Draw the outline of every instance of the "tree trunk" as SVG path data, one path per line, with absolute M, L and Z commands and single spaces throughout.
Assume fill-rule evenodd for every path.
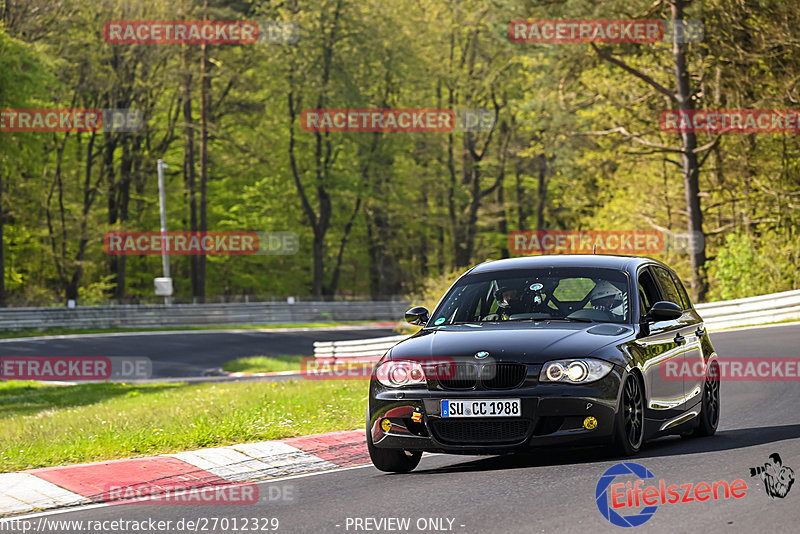
M 537 198 L 537 217 L 536 230 L 540 231 L 544 230 L 545 221 L 544 214 L 548 189 L 547 172 L 548 174 L 548 160 L 545 154 L 541 153 L 538 158 L 539 167 L 538 171 Z
M 386 211 L 379 205 L 376 209 L 371 209 L 365 217 L 367 230 L 368 250 L 370 261 L 370 294 L 373 299 L 397 294 L 401 286 L 401 282 L 399 277 L 397 261 L 394 250 L 385 244 L 395 241 L 394 229 L 386 215 Z
M 315 231 L 312 245 L 313 263 L 312 288 L 312 294 L 315 299 L 323 300 L 324 292 L 324 255 L 325 251 L 324 242 L 324 234 Z
M 694 301 L 703 301 L 707 292 L 707 279 L 705 269 L 706 257 L 702 215 L 699 193 L 699 166 L 696 152 L 697 144 L 695 132 L 682 132 L 682 162 L 689 228 L 691 239 L 690 259 L 692 271 L 691 288 Z M 686 45 L 675 39 L 673 43 L 673 50 L 675 73 L 677 84 L 676 96 L 680 112 L 687 112 L 693 109 L 693 105 L 689 83 L 689 76 L 686 60 Z M 673 21 L 683 21 L 684 0 L 674 0 L 672 4 L 672 15 Z
M 4 187 L 2 175 L 2 168 L 0 168 L 0 307 L 6 307 L 5 280 L 4 236 L 4 229 L 5 213 L 3 203 L 3 187 Z
M 122 146 L 122 157 L 120 165 L 119 198 L 118 196 L 118 219 L 123 225 L 128 219 L 130 196 L 130 188 L 132 179 L 133 163 L 133 156 L 130 139 L 124 139 Z M 117 262 L 115 296 L 118 300 L 124 299 L 126 295 L 126 279 L 127 255 L 116 256 Z
M 370 268 L 368 271 L 370 296 L 375 301 L 380 292 L 380 278 L 377 267 L 379 254 L 378 251 L 378 244 L 373 231 L 373 224 L 368 212 L 365 218 L 367 250 L 370 261 Z
M 82 277 L 83 269 L 83 262 L 88 244 L 89 240 L 86 233 L 87 231 L 89 215 L 99 186 L 102 180 L 102 173 L 98 179 L 97 183 L 92 186 L 91 178 L 93 169 L 93 157 L 92 152 L 94 147 L 97 131 L 92 131 L 86 150 L 86 164 L 83 191 L 83 201 L 82 214 L 80 228 L 80 236 L 78 249 L 75 255 L 73 270 L 72 275 L 66 289 L 66 300 L 77 300 L 79 295 L 79 289 Z
M 288 105 L 290 123 L 289 140 L 289 157 L 293 180 L 299 195 L 304 213 L 313 232 L 312 254 L 313 258 L 312 296 L 318 299 L 323 297 L 326 289 L 324 282 L 325 250 L 325 237 L 329 229 L 332 212 L 332 202 L 327 187 L 330 169 L 333 164 L 334 155 L 328 132 L 324 136 L 319 131 L 315 132 L 315 184 L 318 212 L 314 211 L 305 187 L 302 182 L 297 163 L 294 130 L 294 126 L 301 107 L 301 96 L 295 96 L 294 78 L 290 72 L 289 78 Z M 343 2 L 339 0 L 336 5 L 331 22 L 331 30 L 321 52 L 322 60 L 322 76 L 316 108 L 325 108 L 327 101 L 327 89 L 330 79 L 335 44 L 337 40 L 337 33 Z
M 681 132 L 682 146 L 682 168 L 687 209 L 688 229 L 690 233 L 690 260 L 692 272 L 691 287 L 693 300 L 703 300 L 707 292 L 707 278 L 705 268 L 706 257 L 705 239 L 699 193 L 699 170 L 700 166 L 696 152 L 697 140 L 694 132 Z M 689 112 L 694 108 L 686 59 L 686 44 L 677 39 L 678 31 L 673 41 L 673 55 L 674 69 L 677 85 L 677 91 L 673 91 L 663 86 L 651 77 L 609 54 L 592 43 L 592 48 L 601 58 L 619 67 L 638 78 L 676 103 L 681 114 Z M 685 0 L 670 0 L 673 23 L 683 23 L 684 8 L 689 2 Z
M 117 223 L 119 219 L 118 196 L 118 190 L 119 184 L 117 183 L 114 168 L 114 154 L 117 144 L 117 137 L 109 133 L 105 135 L 105 143 L 103 147 L 103 171 L 106 177 L 108 183 L 107 196 L 107 220 L 110 225 Z M 126 256 L 122 255 L 109 255 L 108 260 L 108 267 L 115 287 L 111 294 L 114 298 L 119 298 L 120 292 L 119 268 L 120 260 Z
M 344 252 L 348 238 L 355 220 L 359 212 L 362 201 L 361 197 L 358 197 L 352 214 L 345 226 L 343 235 L 341 239 L 336 261 L 329 285 L 327 287 L 325 293 L 333 297 L 337 291 L 339 282 Z
M 57 146 L 56 155 L 56 166 L 53 179 L 48 196 L 47 195 L 45 213 L 52 256 L 54 261 L 59 282 L 60 288 L 65 288 L 67 283 L 65 262 L 66 260 L 66 230 L 65 211 L 63 199 L 63 181 L 62 177 L 63 157 L 64 151 L 69 133 L 66 133 L 62 139 L 61 143 Z M 60 229 L 60 247 L 53 218 L 50 211 L 51 203 L 57 186 L 58 192 L 58 202 Z
M 522 170 L 519 165 L 519 162 L 515 166 L 515 187 L 516 195 L 517 217 L 517 230 L 528 230 L 527 226 L 528 224 L 527 220 L 529 213 L 528 204 L 525 193 L 526 189 L 523 187 L 522 178 Z
M 199 228 L 200 232 L 207 232 L 208 227 L 207 220 L 207 197 L 206 193 L 208 158 L 208 111 L 210 100 L 210 80 L 208 72 L 208 50 L 206 42 L 201 45 L 201 62 L 200 66 L 201 78 L 201 100 L 200 104 L 201 122 L 200 167 L 200 223 Z M 204 302 L 205 298 L 206 272 L 206 256 L 200 254 L 197 258 L 198 268 L 198 287 L 197 296 L 200 302 Z M 208 5 L 208 0 L 204 0 L 204 21 Z
M 187 58 L 187 46 L 182 44 L 182 52 L 181 56 L 183 72 L 183 105 L 184 127 L 184 158 L 183 167 L 185 184 L 188 188 L 189 196 L 190 220 L 190 230 L 195 233 L 198 229 L 197 212 L 194 143 L 194 125 L 192 115 L 192 98 L 191 85 L 192 77 Z M 199 271 L 199 257 L 195 255 L 190 255 L 192 296 L 197 298 L 200 294 Z
M 498 231 L 502 238 L 502 243 L 500 250 L 500 258 L 507 258 L 510 256 L 508 246 L 508 228 L 507 213 L 504 201 L 504 189 L 501 184 L 497 191 L 497 202 L 500 210 L 498 226 Z

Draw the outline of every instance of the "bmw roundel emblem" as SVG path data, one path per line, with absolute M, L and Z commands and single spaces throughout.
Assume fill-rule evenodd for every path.
M 478 359 L 483 359 L 489 356 L 489 353 L 485 351 L 479 351 L 481 352 L 477 352 L 474 356 Z

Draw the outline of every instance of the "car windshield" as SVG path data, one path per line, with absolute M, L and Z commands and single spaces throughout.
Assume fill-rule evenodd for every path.
M 510 270 L 480 273 L 466 276 L 460 279 L 436 309 L 429 325 L 436 326 L 452 324 L 510 321 L 562 320 L 567 321 L 629 323 L 628 278 L 624 272 L 610 269 L 590 268 L 543 268 L 539 269 Z

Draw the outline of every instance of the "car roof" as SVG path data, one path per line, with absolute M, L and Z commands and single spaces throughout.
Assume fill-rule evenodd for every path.
M 575 254 L 571 255 L 551 255 L 529 256 L 488 261 L 478 265 L 469 271 L 469 274 L 515 269 L 530 269 L 550 267 L 571 267 L 604 268 L 635 272 L 640 265 L 653 263 L 663 265 L 662 263 L 647 257 L 635 256 L 588 254 Z

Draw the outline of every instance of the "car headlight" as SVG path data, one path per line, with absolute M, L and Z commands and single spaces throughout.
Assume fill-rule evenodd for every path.
M 575 384 L 592 382 L 600 379 L 610 373 L 613 368 L 612 364 L 601 360 L 589 358 L 583 358 L 579 359 L 569 359 L 551 361 L 544 364 L 540 373 L 539 382 L 562 382 Z
M 419 363 L 410 361 L 391 361 L 381 364 L 376 370 L 376 378 L 384 386 L 393 388 L 416 385 L 422 385 L 426 384 L 425 374 L 423 368 Z

